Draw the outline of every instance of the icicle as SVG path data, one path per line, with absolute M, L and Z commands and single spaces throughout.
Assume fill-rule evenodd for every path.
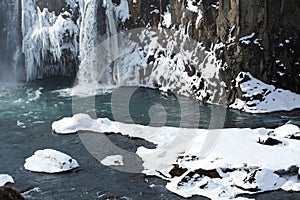
M 63 50 L 67 50 L 71 52 L 71 57 L 76 59 L 78 52 L 78 46 L 77 37 L 79 30 L 77 26 L 70 17 L 68 12 L 62 13 L 57 16 L 56 17 L 55 12 L 50 12 L 46 7 L 42 11 L 36 6 L 32 0 L 22 0 L 22 28 L 23 42 L 22 49 L 25 56 L 25 61 L 26 79 L 27 81 L 47 75 L 54 75 L 59 74 L 66 75 L 69 71 L 64 61 L 63 56 Z M 72 41 L 64 44 L 63 39 L 68 33 Z

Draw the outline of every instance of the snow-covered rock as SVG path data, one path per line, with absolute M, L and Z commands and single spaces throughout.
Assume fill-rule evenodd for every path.
M 73 169 L 79 167 L 79 165 L 77 161 L 69 156 L 63 153 L 56 150 L 50 149 L 45 149 L 43 150 L 39 150 L 35 152 L 32 156 L 27 158 L 24 165 L 25 169 L 31 171 L 35 172 L 56 173 L 68 171 Z
M 7 183 L 14 183 L 14 181 L 12 177 L 10 175 L 6 174 L 0 174 L 0 186 L 3 186 Z
M 243 94 L 241 99 L 236 99 L 234 103 L 228 107 L 237 109 L 251 113 L 265 113 L 279 111 L 290 111 L 300 107 L 300 95 L 286 90 L 275 88 L 275 86 L 267 84 L 255 78 L 248 72 L 240 72 L 236 79 L 237 85 L 235 86 L 240 88 Z

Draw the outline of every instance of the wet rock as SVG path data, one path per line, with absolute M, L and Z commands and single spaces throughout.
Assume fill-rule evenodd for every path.
M 47 8 L 50 12 L 55 11 L 56 15 L 57 15 L 64 10 L 68 9 L 67 8 L 67 4 L 66 6 L 65 0 L 36 0 L 35 2 L 37 7 L 38 6 L 41 10 L 42 12 L 44 8 Z
M 25 200 L 18 190 L 14 188 L 10 187 L 0 187 L 0 199 L 3 200 Z
M 176 176 L 180 176 L 186 172 L 188 170 L 186 169 L 180 168 L 179 165 L 175 164 L 173 168 L 169 173 L 172 177 Z
M 195 171 L 195 172 L 201 176 L 206 176 L 212 178 L 222 178 L 216 169 L 207 170 L 203 169 L 199 169 Z
M 294 165 L 292 166 L 291 166 L 287 169 L 283 169 L 274 171 L 274 173 L 282 177 L 285 176 L 291 176 L 298 175 L 299 177 L 299 167 L 295 165 Z

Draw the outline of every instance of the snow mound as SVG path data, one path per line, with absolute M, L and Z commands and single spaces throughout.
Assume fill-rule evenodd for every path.
M 86 124 L 92 124 L 90 130 L 95 132 L 104 133 L 102 132 L 119 133 L 135 138 L 140 138 L 156 144 L 156 149 L 149 149 L 142 146 L 138 148 L 136 153 L 143 160 L 144 174 L 152 176 L 157 176 L 168 181 L 166 185 L 167 189 L 183 197 L 190 197 L 194 195 L 200 195 L 215 199 L 223 199 L 236 198 L 237 194 L 250 193 L 248 194 L 273 190 L 281 189 L 289 191 L 300 191 L 299 169 L 300 159 L 300 149 L 298 148 L 300 144 L 300 140 L 284 136 L 292 135 L 298 132 L 299 127 L 291 124 L 287 124 L 274 129 L 261 128 L 255 129 L 244 128 L 242 129 L 235 128 L 210 130 L 202 129 L 193 129 L 169 127 L 152 127 L 111 121 L 105 118 L 93 119 L 89 118 L 89 122 L 72 124 L 76 130 L 84 130 L 88 131 Z M 208 154 L 204 155 L 202 153 L 203 147 L 210 143 L 206 139 L 208 135 L 212 135 L 219 134 L 216 143 L 211 146 Z M 110 164 L 119 160 L 114 156 L 102 160 Z M 77 119 L 81 117 L 87 120 L 87 116 L 79 114 L 68 119 Z M 56 122 L 56 125 L 62 124 L 68 126 L 62 123 L 65 119 Z M 68 132 L 60 126 L 62 132 Z M 100 127 L 96 131 L 95 127 Z
M 56 150 L 50 149 L 43 149 L 45 150 L 40 150 L 36 151 L 33 155 L 25 160 L 25 164 L 24 165 L 25 169 L 31 171 L 35 172 L 56 173 L 68 171 L 73 169 L 79 167 L 79 165 L 77 161 L 69 156 L 63 153 Z
M 279 111 L 290 111 L 300 107 L 300 95 L 287 90 L 279 89 L 272 85 L 269 85 L 255 78 L 248 72 L 240 72 L 236 79 L 236 83 L 237 83 L 236 87 L 239 87 L 242 93 L 242 99 L 236 99 L 234 103 L 228 107 L 238 109 L 250 113 L 265 113 Z
M 14 183 L 14 181 L 12 177 L 10 175 L 6 174 L 0 174 L 0 187 L 1 187 L 8 183 Z

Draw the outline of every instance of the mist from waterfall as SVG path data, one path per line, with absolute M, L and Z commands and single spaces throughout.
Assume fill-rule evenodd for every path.
M 0 82 L 16 82 L 21 79 L 22 70 L 21 53 L 21 29 L 20 31 L 21 17 L 20 12 L 21 6 L 19 0 L 2 0 L 0 3 L 0 47 L 1 45 L 0 52 L 0 71 L 1 69 L 0 78 Z

